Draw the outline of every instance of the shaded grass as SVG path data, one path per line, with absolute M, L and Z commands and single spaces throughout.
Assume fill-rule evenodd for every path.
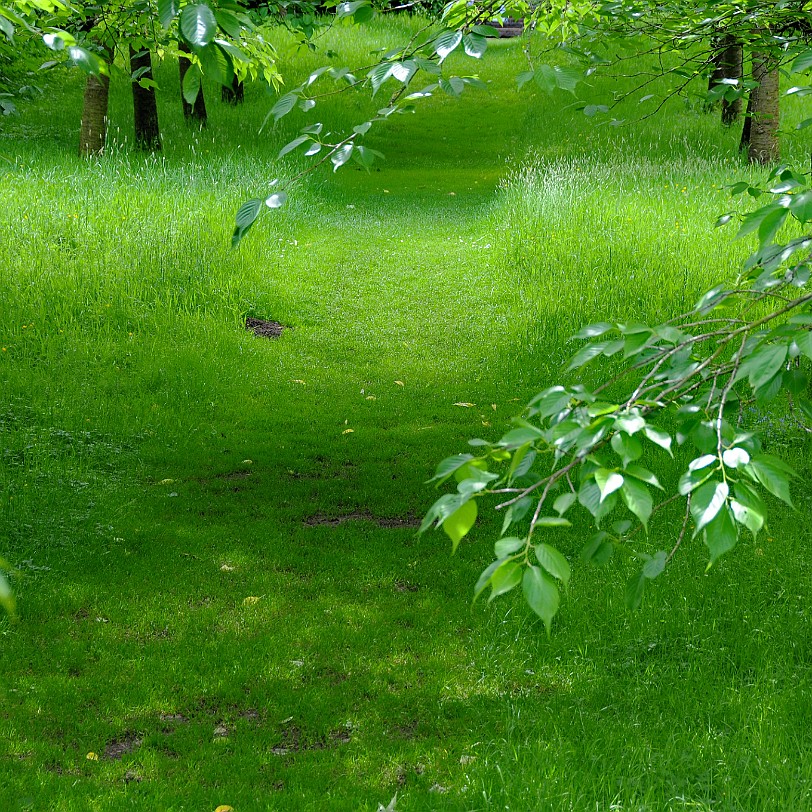
M 18 161 L 2 178 L 0 244 L 8 247 L 0 280 L 0 430 L 0 550 L 17 564 L 21 621 L 1 626 L 0 808 L 66 810 L 173 809 L 373 809 L 399 791 L 399 809 L 720 809 L 809 808 L 808 523 L 778 512 L 767 536 L 750 541 L 704 576 L 704 551 L 690 544 L 636 615 L 622 610 L 623 561 L 605 570 L 579 570 L 550 642 L 518 600 L 470 609 L 466 600 L 498 527 L 489 518 L 453 560 L 440 537 L 416 538 L 410 527 L 432 498 L 424 485 L 437 461 L 475 434 L 496 435 L 537 389 L 558 374 L 578 325 L 601 317 L 655 319 L 685 308 L 706 285 L 732 272 L 748 249 L 709 227 L 728 202 L 720 187 L 749 173 L 733 156 L 734 135 L 674 101 L 670 133 L 652 120 L 623 133 L 593 129 L 546 97 L 512 89 L 521 56 L 515 43 L 499 43 L 488 66 L 491 90 L 399 119 L 369 143 L 388 153 L 380 171 L 319 176 L 296 192 L 288 209 L 260 221 L 237 253 L 227 249 L 235 204 L 282 171 L 273 156 L 301 122 L 284 120 L 264 137 L 252 138 L 270 104 L 253 88 L 243 111 L 213 105 L 209 131 L 187 132 L 171 102 L 163 108 L 167 150 L 162 158 L 140 158 L 119 144 L 101 161 L 83 164 L 70 155 L 79 87 L 66 79 L 63 106 L 32 109 L 2 140 Z M 246 314 L 290 325 L 277 342 L 257 339 L 241 327 Z M 769 441 L 808 470 L 808 445 L 777 431 Z M 340 126 L 362 121 L 368 101 L 324 107 Z M 360 64 L 372 40 L 345 39 L 343 52 Z M 111 119 L 126 131 L 127 94 L 115 97 Z M 652 545 L 670 533 L 667 516 L 654 528 Z M 562 536 L 561 548 L 574 557 L 581 541 Z M 314 66 L 301 55 L 289 58 L 294 72 Z M 165 65 L 162 81 L 171 92 L 174 73 Z M 801 492 L 801 517 L 809 516 L 809 496 Z

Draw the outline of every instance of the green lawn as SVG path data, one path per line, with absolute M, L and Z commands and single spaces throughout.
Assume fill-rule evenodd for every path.
M 298 187 L 285 208 L 261 218 L 236 252 L 228 247 L 236 207 L 304 165 L 274 156 L 313 114 L 336 131 L 366 120 L 381 100 L 338 98 L 256 135 L 273 99 L 251 86 L 244 109 L 224 107 L 209 90 L 210 127 L 198 134 L 182 124 L 173 65 L 159 70 L 165 154 L 147 159 L 129 150 L 130 100 L 120 81 L 111 104 L 111 154 L 86 164 L 74 157 L 82 86 L 75 74 L 56 77 L 42 98 L 1 123 L 0 179 L 0 553 L 15 565 L 19 621 L 0 620 L 0 810 L 211 810 L 375 810 L 398 793 L 397 810 L 812 810 L 812 638 L 809 634 L 810 448 L 804 437 L 771 423 L 767 443 L 801 472 L 794 515 L 772 504 L 775 520 L 755 544 L 748 538 L 706 575 L 702 545 L 689 544 L 632 615 L 623 608 L 624 563 L 576 571 L 550 640 L 518 596 L 470 608 L 472 585 L 487 562 L 501 517 L 486 518 L 452 558 L 444 535 L 415 536 L 415 525 L 437 494 L 425 484 L 437 462 L 474 436 L 499 437 L 532 394 L 559 378 L 577 326 L 602 317 L 656 319 L 684 310 L 708 285 L 733 274 L 751 247 L 712 225 L 731 206 L 724 184 L 761 174 L 739 162 L 736 133 L 676 99 L 657 117 L 618 129 L 600 126 L 566 106 L 571 99 L 514 87 L 524 62 L 519 41 L 495 43 L 481 66 L 460 60 L 452 67 L 489 79 L 489 89 L 431 102 L 372 131 L 367 143 L 388 155 L 373 171 L 320 172 Z M 396 20 L 363 35 L 336 31 L 330 44 L 348 64 L 362 64 L 372 44 L 413 24 Z M 299 76 L 321 62 L 282 43 L 283 71 Z M 289 328 L 275 341 L 245 331 L 245 317 L 274 320 Z M 785 138 L 788 155 L 807 161 L 802 133 Z M 583 535 L 560 537 L 560 548 L 576 563 Z M 652 542 L 673 536 L 673 517 L 654 524 Z M 680 472 L 658 461 L 658 473 L 673 483 Z M 801 112 L 787 107 L 787 131 Z M 586 90 L 596 98 L 615 82 Z

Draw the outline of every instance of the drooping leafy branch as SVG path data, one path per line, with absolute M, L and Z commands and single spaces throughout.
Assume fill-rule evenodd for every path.
M 584 327 L 575 338 L 589 341 L 571 360 L 569 373 L 601 360 L 616 368 L 596 387 L 566 382 L 545 389 L 532 400 L 513 428 L 497 441 L 472 440 L 473 453 L 458 454 L 440 463 L 433 481 L 440 485 L 455 480 L 457 489 L 440 497 L 427 512 L 420 531 L 442 526 L 455 548 L 476 523 L 480 502 L 492 500 L 505 517 L 492 561 L 475 586 L 475 598 L 490 586 L 491 599 L 521 586 L 527 602 L 549 629 L 560 604 L 559 582 L 566 588 L 570 578 L 570 563 L 553 544 L 556 528 L 570 527 L 579 510 L 591 515 L 595 528 L 580 552 L 582 562 L 605 563 L 619 548 L 640 562 L 625 590 L 629 607 L 639 606 L 646 582 L 660 576 L 687 536 L 701 537 L 708 549 L 709 565 L 734 548 L 742 531 L 758 535 L 769 516 L 764 491 L 789 505 L 792 470 L 782 459 L 763 452 L 759 432 L 750 426 L 750 411 L 776 405 L 781 395 L 799 423 L 812 425 L 812 402 L 808 372 L 812 355 L 811 235 L 805 234 L 777 243 L 778 232 L 791 220 L 806 226 L 812 221 L 812 194 L 803 177 L 783 166 L 772 172 L 767 191 L 737 183 L 732 192 L 770 193 L 770 203 L 743 217 L 738 236 L 758 235 L 759 246 L 733 284 L 717 286 L 703 295 L 693 310 L 660 325 L 603 322 Z M 668 548 L 653 551 L 636 543 L 654 515 L 681 499 L 685 504 L 683 519 Z M 641 461 L 647 446 L 685 458 L 683 475 L 668 490 Z
M 295 109 L 310 113 L 322 98 L 354 90 L 370 91 L 373 99 L 389 81 L 394 89 L 386 106 L 379 109 L 376 115 L 353 127 L 350 132 L 337 135 L 331 133 L 319 122 L 303 127 L 295 138 L 280 149 L 279 159 L 299 149 L 313 160 L 305 169 L 281 183 L 278 178 L 270 182 L 271 194 L 266 198 L 253 198 L 243 203 L 237 212 L 231 246 L 237 247 L 261 214 L 268 209 L 279 209 L 285 204 L 289 189 L 310 173 L 329 161 L 335 171 L 352 160 L 367 170 L 384 155 L 360 142 L 373 126 L 399 114 L 414 112 L 416 102 L 430 98 L 439 91 L 454 98 L 459 97 L 466 87 L 485 88 L 485 84 L 475 75 L 443 75 L 443 62 L 458 49 L 471 58 L 480 59 L 486 52 L 488 38 L 499 36 L 496 29 L 481 22 L 497 13 L 489 7 L 469 19 L 462 28 L 437 28 L 436 21 L 429 19 L 404 43 L 386 51 L 373 63 L 357 68 L 323 66 L 311 72 L 305 81 L 278 98 L 266 116 L 263 128 L 272 119 L 276 122 Z M 354 0 L 336 4 L 336 17 L 352 24 L 363 24 L 373 18 L 375 12 L 369 0 Z M 417 90 L 412 89 L 418 77 L 428 77 L 429 81 Z M 334 84 L 326 90 L 319 90 L 329 78 Z

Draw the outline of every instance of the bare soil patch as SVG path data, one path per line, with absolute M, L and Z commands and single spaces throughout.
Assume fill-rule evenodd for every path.
M 304 524 L 311 527 L 320 526 L 338 526 L 348 522 L 361 521 L 369 521 L 384 529 L 407 528 L 416 528 L 420 527 L 420 521 L 417 517 L 410 515 L 399 517 L 377 517 L 367 511 L 356 511 L 342 516 L 328 516 L 322 513 L 317 513 L 305 519 Z
M 103 752 L 103 758 L 109 760 L 118 760 L 131 753 L 142 744 L 142 739 L 137 734 L 131 733 L 127 733 L 113 740 L 106 745 Z
M 275 339 L 280 337 L 285 329 L 290 329 L 290 328 L 277 322 L 247 317 L 245 324 L 245 329 L 259 337 Z

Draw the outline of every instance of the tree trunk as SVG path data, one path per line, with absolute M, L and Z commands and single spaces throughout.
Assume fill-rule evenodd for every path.
M 739 148 L 739 152 L 749 149 L 751 136 L 751 126 L 753 110 L 753 95 L 751 90 L 748 96 Z
M 84 95 L 80 135 L 79 154 L 82 158 L 101 154 L 104 150 L 106 141 L 109 94 L 109 76 L 89 74 L 87 80 Z
M 760 84 L 751 91 L 749 103 L 752 106 L 748 158 L 751 163 L 767 164 L 779 160 L 780 152 L 778 140 L 779 118 L 779 74 L 777 61 L 768 54 L 757 52 L 753 54 L 753 79 Z
M 138 51 L 130 45 L 130 65 L 132 74 L 138 73 L 138 77 L 132 83 L 134 118 L 134 134 L 136 147 L 146 151 L 157 151 L 161 149 L 161 141 L 156 96 L 154 87 L 145 88 L 140 85 L 138 80 L 143 79 L 153 80 L 153 76 L 150 50 L 144 50 Z
M 206 126 L 207 122 L 207 114 L 202 85 L 200 88 L 193 104 L 189 104 L 183 95 L 183 82 L 186 74 L 191 65 L 189 60 L 183 57 L 179 59 L 179 73 L 181 92 L 181 98 L 184 118 L 191 123 L 195 123 L 201 128 Z M 183 43 L 179 43 L 179 49 L 184 53 L 190 53 L 189 48 Z
M 242 104 L 244 100 L 244 86 L 235 75 L 232 81 L 231 87 L 224 85 L 222 86 L 221 95 L 221 99 L 224 103 L 228 103 L 234 105 Z
M 740 86 L 743 75 L 743 54 L 742 47 L 733 35 L 727 34 L 713 41 L 715 52 L 713 59 L 714 69 L 709 77 L 708 90 L 711 91 L 726 79 L 733 79 L 738 81 Z M 728 126 L 737 120 L 741 112 L 741 96 L 732 102 L 723 98 L 721 104 L 721 119 L 723 125 Z

